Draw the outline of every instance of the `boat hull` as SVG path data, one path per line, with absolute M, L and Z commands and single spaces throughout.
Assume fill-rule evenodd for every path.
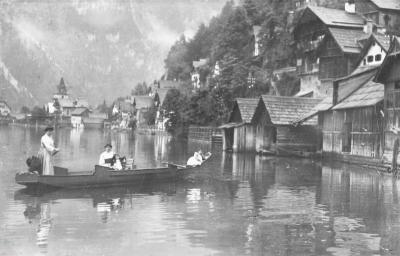
M 72 173 L 61 175 L 39 175 L 31 173 L 21 173 L 16 175 L 15 179 L 18 184 L 30 187 L 49 187 L 68 188 L 91 187 L 97 187 L 112 186 L 128 184 L 141 184 L 151 182 L 161 182 L 167 180 L 172 180 L 178 178 L 178 170 L 175 166 L 171 166 L 159 168 L 116 171 L 115 171 L 105 167 L 97 166 L 94 172 L 78 173 L 76 174 Z

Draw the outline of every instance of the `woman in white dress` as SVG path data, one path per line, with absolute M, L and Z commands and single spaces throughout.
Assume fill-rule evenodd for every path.
M 42 160 L 42 164 L 43 170 L 42 175 L 54 175 L 54 172 L 52 160 L 53 155 L 57 153 L 60 150 L 54 146 L 53 134 L 54 128 L 52 127 L 48 127 L 45 129 L 45 133 L 41 138 L 41 144 L 39 154 Z

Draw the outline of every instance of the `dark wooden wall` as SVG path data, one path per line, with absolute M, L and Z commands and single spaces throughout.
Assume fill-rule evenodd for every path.
M 342 77 L 348 75 L 354 69 L 357 56 L 355 56 L 343 53 L 341 49 L 334 39 L 329 35 L 327 35 L 322 46 L 318 49 L 318 54 L 320 57 L 319 72 L 319 79 L 333 79 Z
M 317 150 L 318 140 L 318 131 L 316 126 L 299 126 L 295 127 L 290 125 L 277 125 L 277 147 L 281 149 L 286 149 L 292 151 L 303 151 L 314 152 Z
M 328 111 L 323 114 L 323 152 L 346 153 L 353 155 L 379 158 L 383 152 L 383 142 L 382 138 L 383 130 L 383 120 L 379 113 L 379 105 L 370 107 L 333 111 Z M 351 140 L 350 144 L 351 150 L 347 153 L 344 147 L 346 143 L 346 125 L 351 128 L 349 136 L 351 136 Z

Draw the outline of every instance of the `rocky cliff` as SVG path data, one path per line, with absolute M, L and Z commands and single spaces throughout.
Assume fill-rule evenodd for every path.
M 206 22 L 220 11 L 226 0 L 75 0 L 45 0 L 41 1 L 3 0 L 0 3 L 0 97 L 5 99 L 16 109 L 24 105 L 30 106 L 43 104 L 48 101 L 55 89 L 60 77 L 64 77 L 69 90 L 75 95 L 89 98 L 91 104 L 101 103 L 104 98 L 109 101 L 119 96 L 127 94 L 137 82 L 160 77 L 164 71 L 164 60 L 169 48 L 182 33 L 188 36 L 192 36 L 201 22 Z

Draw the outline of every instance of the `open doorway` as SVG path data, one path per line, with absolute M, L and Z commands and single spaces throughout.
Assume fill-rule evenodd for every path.
M 342 133 L 342 152 L 350 153 L 351 151 L 352 138 L 351 134 L 352 128 L 352 123 L 350 122 L 346 122 L 348 123 L 344 123 Z

